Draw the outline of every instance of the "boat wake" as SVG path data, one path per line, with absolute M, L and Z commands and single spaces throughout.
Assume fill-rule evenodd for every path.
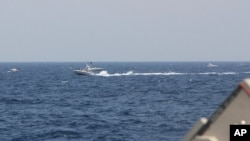
M 102 71 L 99 73 L 93 75 L 99 76 L 103 76 L 107 77 L 114 76 L 127 76 L 133 74 L 133 73 L 134 72 L 130 71 L 126 73 L 118 73 L 110 74 L 106 71 Z
M 240 73 L 232 72 L 205 72 L 203 73 L 197 73 L 200 75 L 235 75 Z
M 148 73 L 134 73 L 133 71 L 129 71 L 124 73 L 117 73 L 111 74 L 106 71 L 101 71 L 100 73 L 96 74 L 93 75 L 100 76 L 108 77 L 117 76 L 144 76 L 159 75 L 184 75 L 187 73 L 183 73 L 169 72 L 164 72 L 160 73 L 162 72 Z
M 181 75 L 236 75 L 241 73 L 231 72 L 211 72 L 195 73 L 188 73 L 172 72 L 173 71 L 165 72 L 155 72 L 145 73 L 141 73 L 130 71 L 123 73 L 108 73 L 108 71 L 102 71 L 99 73 L 98 73 L 92 75 L 99 76 L 107 77 L 122 76 L 159 76 L 163 75 L 161 76 Z M 250 73 L 248 72 L 241 72 L 244 73 Z

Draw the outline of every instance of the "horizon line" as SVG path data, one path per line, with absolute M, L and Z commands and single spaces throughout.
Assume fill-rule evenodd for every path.
M 0 63 L 77 63 L 84 62 L 82 63 L 90 62 L 105 63 L 110 63 L 108 62 L 113 63 L 111 62 L 117 63 L 115 62 L 119 63 L 134 62 L 134 63 L 139 62 L 153 62 L 151 63 L 156 62 L 250 62 L 250 61 L 243 61 L 236 60 L 232 61 L 0 61 Z

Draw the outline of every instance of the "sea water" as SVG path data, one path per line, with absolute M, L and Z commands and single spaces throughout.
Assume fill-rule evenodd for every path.
M 95 66 L 107 69 L 90 76 L 77 75 L 72 71 L 85 65 L 82 63 L 0 63 L 0 141 L 119 141 L 180 141 L 197 120 L 201 117 L 209 117 L 230 94 L 243 79 L 250 77 L 250 64 L 237 62 L 216 62 L 217 67 L 207 67 L 207 62 L 107 62 L 96 62 Z M 19 70 L 12 73 L 11 68 L 16 68 Z

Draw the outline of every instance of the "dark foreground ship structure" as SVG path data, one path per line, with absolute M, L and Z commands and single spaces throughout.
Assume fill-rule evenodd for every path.
M 186 135 L 183 139 L 182 141 L 230 141 L 230 125 L 249 125 L 250 123 L 250 79 L 246 79 L 241 82 L 238 86 L 232 93 L 222 104 L 212 115 L 209 119 L 203 118 L 200 119 L 194 126 Z

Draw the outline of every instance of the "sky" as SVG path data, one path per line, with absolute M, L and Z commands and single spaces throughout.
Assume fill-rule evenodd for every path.
M 250 15 L 250 0 L 142 0 L 35 0 L 0 0 L 0 62 L 70 62 L 93 61 L 104 62 L 109 61 L 113 62 L 128 61 L 250 61 Z

